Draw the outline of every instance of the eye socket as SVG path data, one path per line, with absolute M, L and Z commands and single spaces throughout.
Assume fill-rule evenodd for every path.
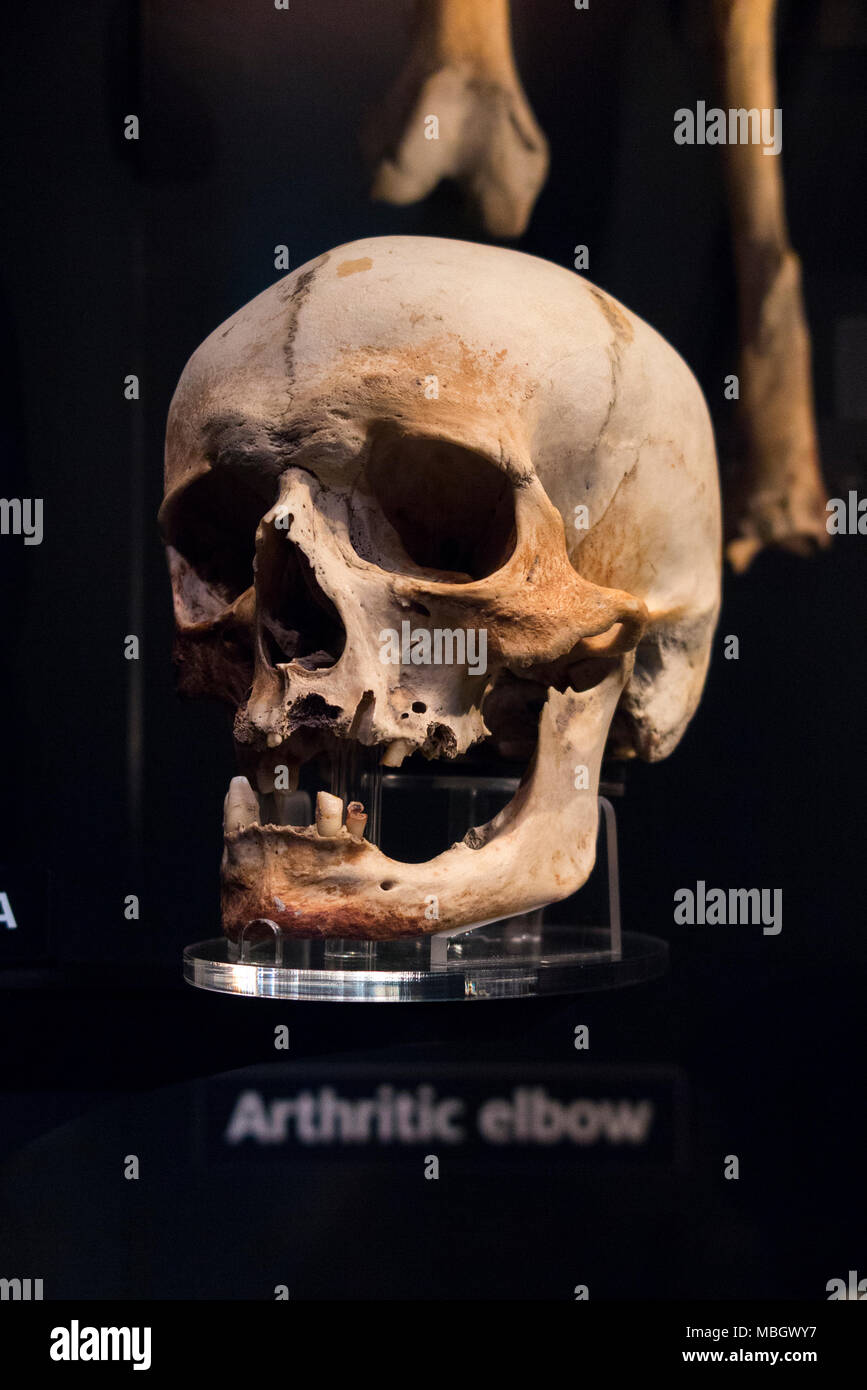
M 515 549 L 516 535 L 513 487 L 506 474 L 481 455 L 456 443 L 420 436 L 403 436 L 383 429 L 374 439 L 360 479 L 361 486 L 375 497 L 381 511 L 398 536 L 408 558 L 419 568 L 443 572 L 465 582 L 484 578 L 502 568 Z M 362 556 L 376 561 L 376 555 Z
M 184 595 L 198 617 L 213 616 L 231 603 L 253 583 L 253 566 L 256 530 L 260 519 L 276 499 L 276 481 L 238 469 L 218 467 L 194 480 L 173 500 L 167 515 L 163 517 L 164 541 L 181 559 L 174 567 L 184 578 Z

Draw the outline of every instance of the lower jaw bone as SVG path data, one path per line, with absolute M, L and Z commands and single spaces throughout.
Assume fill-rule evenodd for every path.
M 583 692 L 550 690 L 540 718 L 537 750 L 531 769 L 509 805 L 484 827 L 469 831 L 464 840 L 425 863 L 408 864 L 390 859 L 375 846 L 344 827 L 324 838 L 314 827 L 254 826 L 226 832 L 222 870 L 223 927 L 230 938 L 237 940 L 247 923 L 260 917 L 272 920 L 284 934 L 302 938 L 386 939 L 460 930 L 535 909 L 570 895 L 585 882 L 595 864 L 599 772 L 608 729 L 632 662 L 625 658 L 596 688 Z M 575 777 L 578 766 L 587 768 L 586 779 Z

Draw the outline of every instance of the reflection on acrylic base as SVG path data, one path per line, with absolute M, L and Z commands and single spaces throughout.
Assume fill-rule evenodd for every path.
M 191 946 L 184 951 L 184 976 L 189 983 L 213 991 L 258 997 L 327 1002 L 421 1002 L 521 998 L 611 989 L 651 979 L 665 973 L 668 947 L 662 940 L 638 933 L 623 933 L 619 954 L 612 950 L 609 929 L 542 925 L 538 931 L 517 926 L 515 918 L 449 937 L 429 937 L 380 942 L 284 940 L 262 961 L 260 943 L 247 956 L 231 962 L 225 937 Z
M 283 936 L 276 925 L 263 919 L 248 924 L 251 939 L 233 943 L 223 937 L 189 946 L 184 953 L 184 977 L 190 984 L 208 990 L 245 996 L 326 1002 L 422 1002 L 519 998 L 608 990 L 653 979 L 666 973 L 668 958 L 667 943 L 651 936 L 621 931 L 616 819 L 609 796 L 600 796 L 600 848 L 605 847 L 608 925 L 595 926 L 545 920 L 548 908 L 460 931 L 386 941 L 325 939 L 305 940 Z M 603 787 L 612 794 L 620 794 L 620 786 Z M 272 928 L 263 940 L 263 928 Z

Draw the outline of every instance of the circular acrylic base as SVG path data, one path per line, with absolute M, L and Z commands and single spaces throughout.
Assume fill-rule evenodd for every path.
M 189 984 L 213 991 L 248 996 L 312 1001 L 417 1002 L 523 998 L 617 988 L 659 977 L 667 970 L 668 948 L 664 941 L 643 934 L 623 933 L 620 953 L 612 951 L 609 929 L 546 925 L 540 930 L 516 933 L 513 922 L 500 922 L 447 938 L 424 937 L 381 942 L 281 939 L 279 964 L 271 941 L 249 950 L 246 959 L 230 959 L 238 951 L 224 937 L 190 946 L 184 951 L 184 975 Z

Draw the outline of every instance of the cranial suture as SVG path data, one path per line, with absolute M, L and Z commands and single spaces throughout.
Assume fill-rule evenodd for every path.
M 236 313 L 198 348 L 182 373 L 169 413 L 162 526 L 172 575 L 179 688 L 187 694 L 217 696 L 235 707 L 235 742 L 242 776 L 233 779 L 224 805 L 223 927 L 233 940 L 254 919 L 266 918 L 293 935 L 381 938 L 454 930 L 529 910 L 572 894 L 588 878 L 595 856 L 598 778 L 603 752 L 656 760 L 673 750 L 699 702 L 720 603 L 720 516 L 714 439 L 701 391 L 679 355 L 650 327 L 575 273 L 514 251 L 439 239 L 398 237 L 362 240 L 330 251 L 277 283 Z M 359 743 L 395 768 L 410 755 L 457 760 L 483 740 L 501 751 L 526 750 L 528 767 L 513 800 L 492 820 L 425 863 L 400 863 L 365 838 L 365 807 L 321 792 L 304 825 L 297 825 L 299 768 L 311 758 Z M 485 662 L 383 660 L 383 634 L 407 632 L 432 634 L 485 633 Z

